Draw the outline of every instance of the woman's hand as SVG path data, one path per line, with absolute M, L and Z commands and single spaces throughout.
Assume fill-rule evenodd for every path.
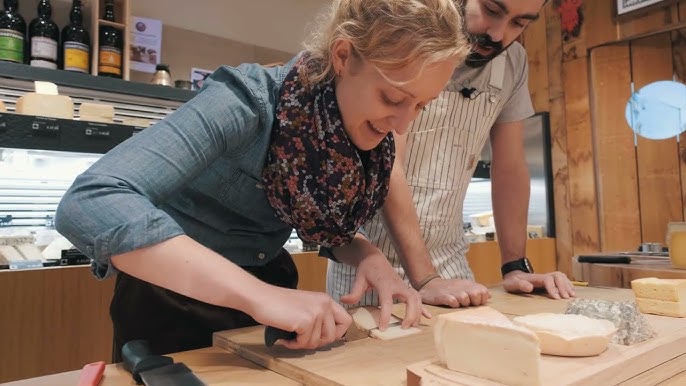
M 352 322 L 352 317 L 344 308 L 325 293 L 295 290 L 266 285 L 265 289 L 259 298 L 261 304 L 254 304 L 254 310 L 251 314 L 259 323 L 294 332 L 298 335 L 295 340 L 282 341 L 283 345 L 290 349 L 315 349 L 329 344 L 343 337 Z
M 376 253 L 368 254 L 357 264 L 357 274 L 350 294 L 341 296 L 341 302 L 348 304 L 358 303 L 366 291 L 373 288 L 377 291 L 381 310 L 379 324 L 379 330 L 385 330 L 390 320 L 392 311 L 393 299 L 398 299 L 406 303 L 406 314 L 402 324 L 403 329 L 417 325 L 422 314 L 430 318 L 429 313 L 423 309 L 421 298 L 419 293 L 402 280 L 383 254 L 379 251 Z

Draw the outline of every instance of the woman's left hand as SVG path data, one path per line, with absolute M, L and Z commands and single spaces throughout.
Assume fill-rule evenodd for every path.
M 393 299 L 398 299 L 406 303 L 406 313 L 402 323 L 403 328 L 417 325 L 422 315 L 430 317 L 428 311 L 424 310 L 419 293 L 402 280 L 381 252 L 368 255 L 360 261 L 357 267 L 357 274 L 350 293 L 340 297 L 341 302 L 348 304 L 354 304 L 358 302 L 366 291 L 373 288 L 378 292 L 380 311 L 379 330 L 385 330 L 390 320 L 393 303 Z

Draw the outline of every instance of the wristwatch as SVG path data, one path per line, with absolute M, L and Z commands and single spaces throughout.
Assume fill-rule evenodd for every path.
M 501 266 L 501 273 L 503 277 L 508 273 L 513 271 L 518 270 L 528 273 L 534 273 L 534 271 L 531 263 L 526 256 L 522 258 L 506 263 Z

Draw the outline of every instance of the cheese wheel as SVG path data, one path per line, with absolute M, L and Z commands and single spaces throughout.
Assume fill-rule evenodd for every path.
M 608 320 L 591 318 L 583 315 L 569 314 L 542 313 L 515 317 L 513 323 L 531 329 L 539 337 L 541 352 L 544 354 L 560 356 L 570 356 L 577 357 L 598 355 L 606 350 L 610 341 L 617 330 L 614 324 Z

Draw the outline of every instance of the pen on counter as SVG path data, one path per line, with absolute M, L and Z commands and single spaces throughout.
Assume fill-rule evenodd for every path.
M 571 281 L 574 286 L 589 286 L 589 283 L 584 281 Z

